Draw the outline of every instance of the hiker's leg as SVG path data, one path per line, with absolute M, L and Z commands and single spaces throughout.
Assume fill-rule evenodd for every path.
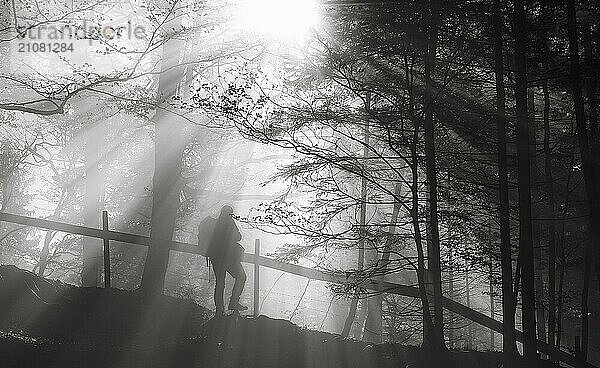
M 235 281 L 232 291 L 232 293 L 230 301 L 230 305 L 235 304 L 239 304 L 239 300 L 243 290 L 246 280 L 246 274 L 240 262 L 238 262 L 228 267 L 228 272 L 234 277 Z
M 224 314 L 224 303 L 223 299 L 224 295 L 225 281 L 226 271 L 223 265 L 213 263 L 212 264 L 215 275 L 215 282 L 214 301 L 216 309 L 216 314 L 219 316 Z

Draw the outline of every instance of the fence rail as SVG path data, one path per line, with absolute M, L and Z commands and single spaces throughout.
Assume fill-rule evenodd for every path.
M 109 259 L 110 241 L 117 241 L 144 246 L 150 246 L 150 237 L 122 232 L 108 230 L 108 217 L 106 211 L 103 211 L 103 229 L 88 227 L 0 212 L 0 221 L 47 229 L 96 238 L 103 239 L 105 265 L 105 286 L 110 288 L 110 264 Z M 343 274 L 323 271 L 294 264 L 285 263 L 260 255 L 260 242 L 255 244 L 255 254 L 249 253 L 244 253 L 242 262 L 253 264 L 256 275 L 255 279 L 258 280 L 259 268 L 261 266 L 316 280 L 339 284 L 347 284 L 347 278 Z M 479 324 L 502 334 L 502 323 L 486 315 L 448 298 L 443 297 L 443 307 L 448 310 Z M 369 280 L 360 285 L 368 290 L 418 298 L 420 293 L 417 287 L 383 281 Z M 537 340 L 537 350 L 573 367 L 599 368 L 590 363 L 584 362 L 572 355 L 541 340 Z M 205 256 L 207 249 L 198 245 L 170 240 L 162 240 L 171 250 L 181 252 Z M 258 299 L 257 295 L 258 288 L 255 281 L 254 304 L 255 308 L 254 314 L 258 314 Z M 523 332 L 515 330 L 517 341 L 523 341 Z

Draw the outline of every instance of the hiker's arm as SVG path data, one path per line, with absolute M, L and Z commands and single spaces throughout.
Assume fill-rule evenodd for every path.
M 235 237 L 235 241 L 237 242 L 241 241 L 242 237 L 241 233 L 239 229 L 235 223 L 234 222 Z

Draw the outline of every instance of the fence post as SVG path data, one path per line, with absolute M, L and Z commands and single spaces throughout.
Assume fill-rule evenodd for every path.
M 104 265 L 104 282 L 105 288 L 111 288 L 111 281 L 110 258 L 110 252 L 108 234 L 108 211 L 102 211 L 103 236 L 103 243 Z
M 260 239 L 255 239 L 254 246 L 255 246 L 254 255 L 254 284 L 253 309 L 253 313 L 254 317 L 258 317 L 259 313 L 259 298 L 260 276 L 259 271 L 260 267 L 258 262 L 258 258 L 260 255 Z

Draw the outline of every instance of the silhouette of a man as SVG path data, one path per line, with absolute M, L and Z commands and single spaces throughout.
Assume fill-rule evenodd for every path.
M 244 251 L 244 249 L 238 242 L 242 239 L 241 234 L 233 218 L 233 208 L 225 204 L 222 208 L 215 225 L 209 247 L 208 255 L 210 259 L 215 275 L 216 281 L 214 295 L 214 300 L 216 308 L 216 315 L 221 317 L 224 313 L 224 301 L 223 303 L 226 273 L 229 273 L 235 280 L 229 304 L 228 309 L 240 311 L 248 309 L 247 307 L 240 304 L 239 300 L 246 281 L 246 275 L 241 263 Z

